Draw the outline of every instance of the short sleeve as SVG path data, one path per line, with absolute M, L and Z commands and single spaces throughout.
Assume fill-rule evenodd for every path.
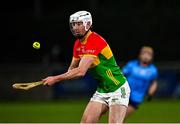
M 78 49 L 78 42 L 77 40 L 74 44 L 73 52 L 73 56 L 75 59 L 79 59 L 79 56 L 77 51 Z
M 91 36 L 89 40 L 92 40 L 90 41 L 89 41 L 86 47 L 86 51 L 85 55 L 98 56 L 98 55 L 107 45 L 106 41 L 101 37 L 99 36 L 92 36 L 92 38 Z
M 131 73 L 132 67 L 132 62 L 128 62 L 122 69 L 123 74 L 125 75 L 129 75 Z

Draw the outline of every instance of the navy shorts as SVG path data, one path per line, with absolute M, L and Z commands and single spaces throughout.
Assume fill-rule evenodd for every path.
M 130 104 L 133 108 L 138 109 L 138 108 L 141 103 L 137 102 L 134 101 L 130 99 L 129 102 L 129 106 Z

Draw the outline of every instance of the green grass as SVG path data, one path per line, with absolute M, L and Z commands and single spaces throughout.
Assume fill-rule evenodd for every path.
M 56 122 L 79 122 L 81 118 L 83 112 L 85 108 L 88 101 L 83 100 L 79 101 L 75 101 L 69 100 L 71 101 L 67 101 L 61 102 L 63 101 L 53 102 L 44 102 L 46 101 L 40 102 L 11 102 L 5 103 L 7 102 L 1 102 L 0 105 L 0 122 L 18 122 L 16 123 L 25 122 Z M 142 104 L 140 107 L 133 115 L 128 118 L 126 122 L 180 122 L 180 101 L 174 100 L 156 100 L 151 102 Z M 100 122 L 107 122 L 107 114 L 102 117 L 102 118 Z

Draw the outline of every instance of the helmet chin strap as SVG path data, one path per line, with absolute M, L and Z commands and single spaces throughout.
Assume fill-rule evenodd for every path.
M 88 30 L 90 29 L 87 29 L 87 22 L 83 22 L 83 24 L 87 33 Z

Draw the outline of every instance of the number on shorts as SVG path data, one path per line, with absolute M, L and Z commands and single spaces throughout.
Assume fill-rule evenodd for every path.
M 125 87 L 121 87 L 121 98 L 126 98 L 126 94 Z

